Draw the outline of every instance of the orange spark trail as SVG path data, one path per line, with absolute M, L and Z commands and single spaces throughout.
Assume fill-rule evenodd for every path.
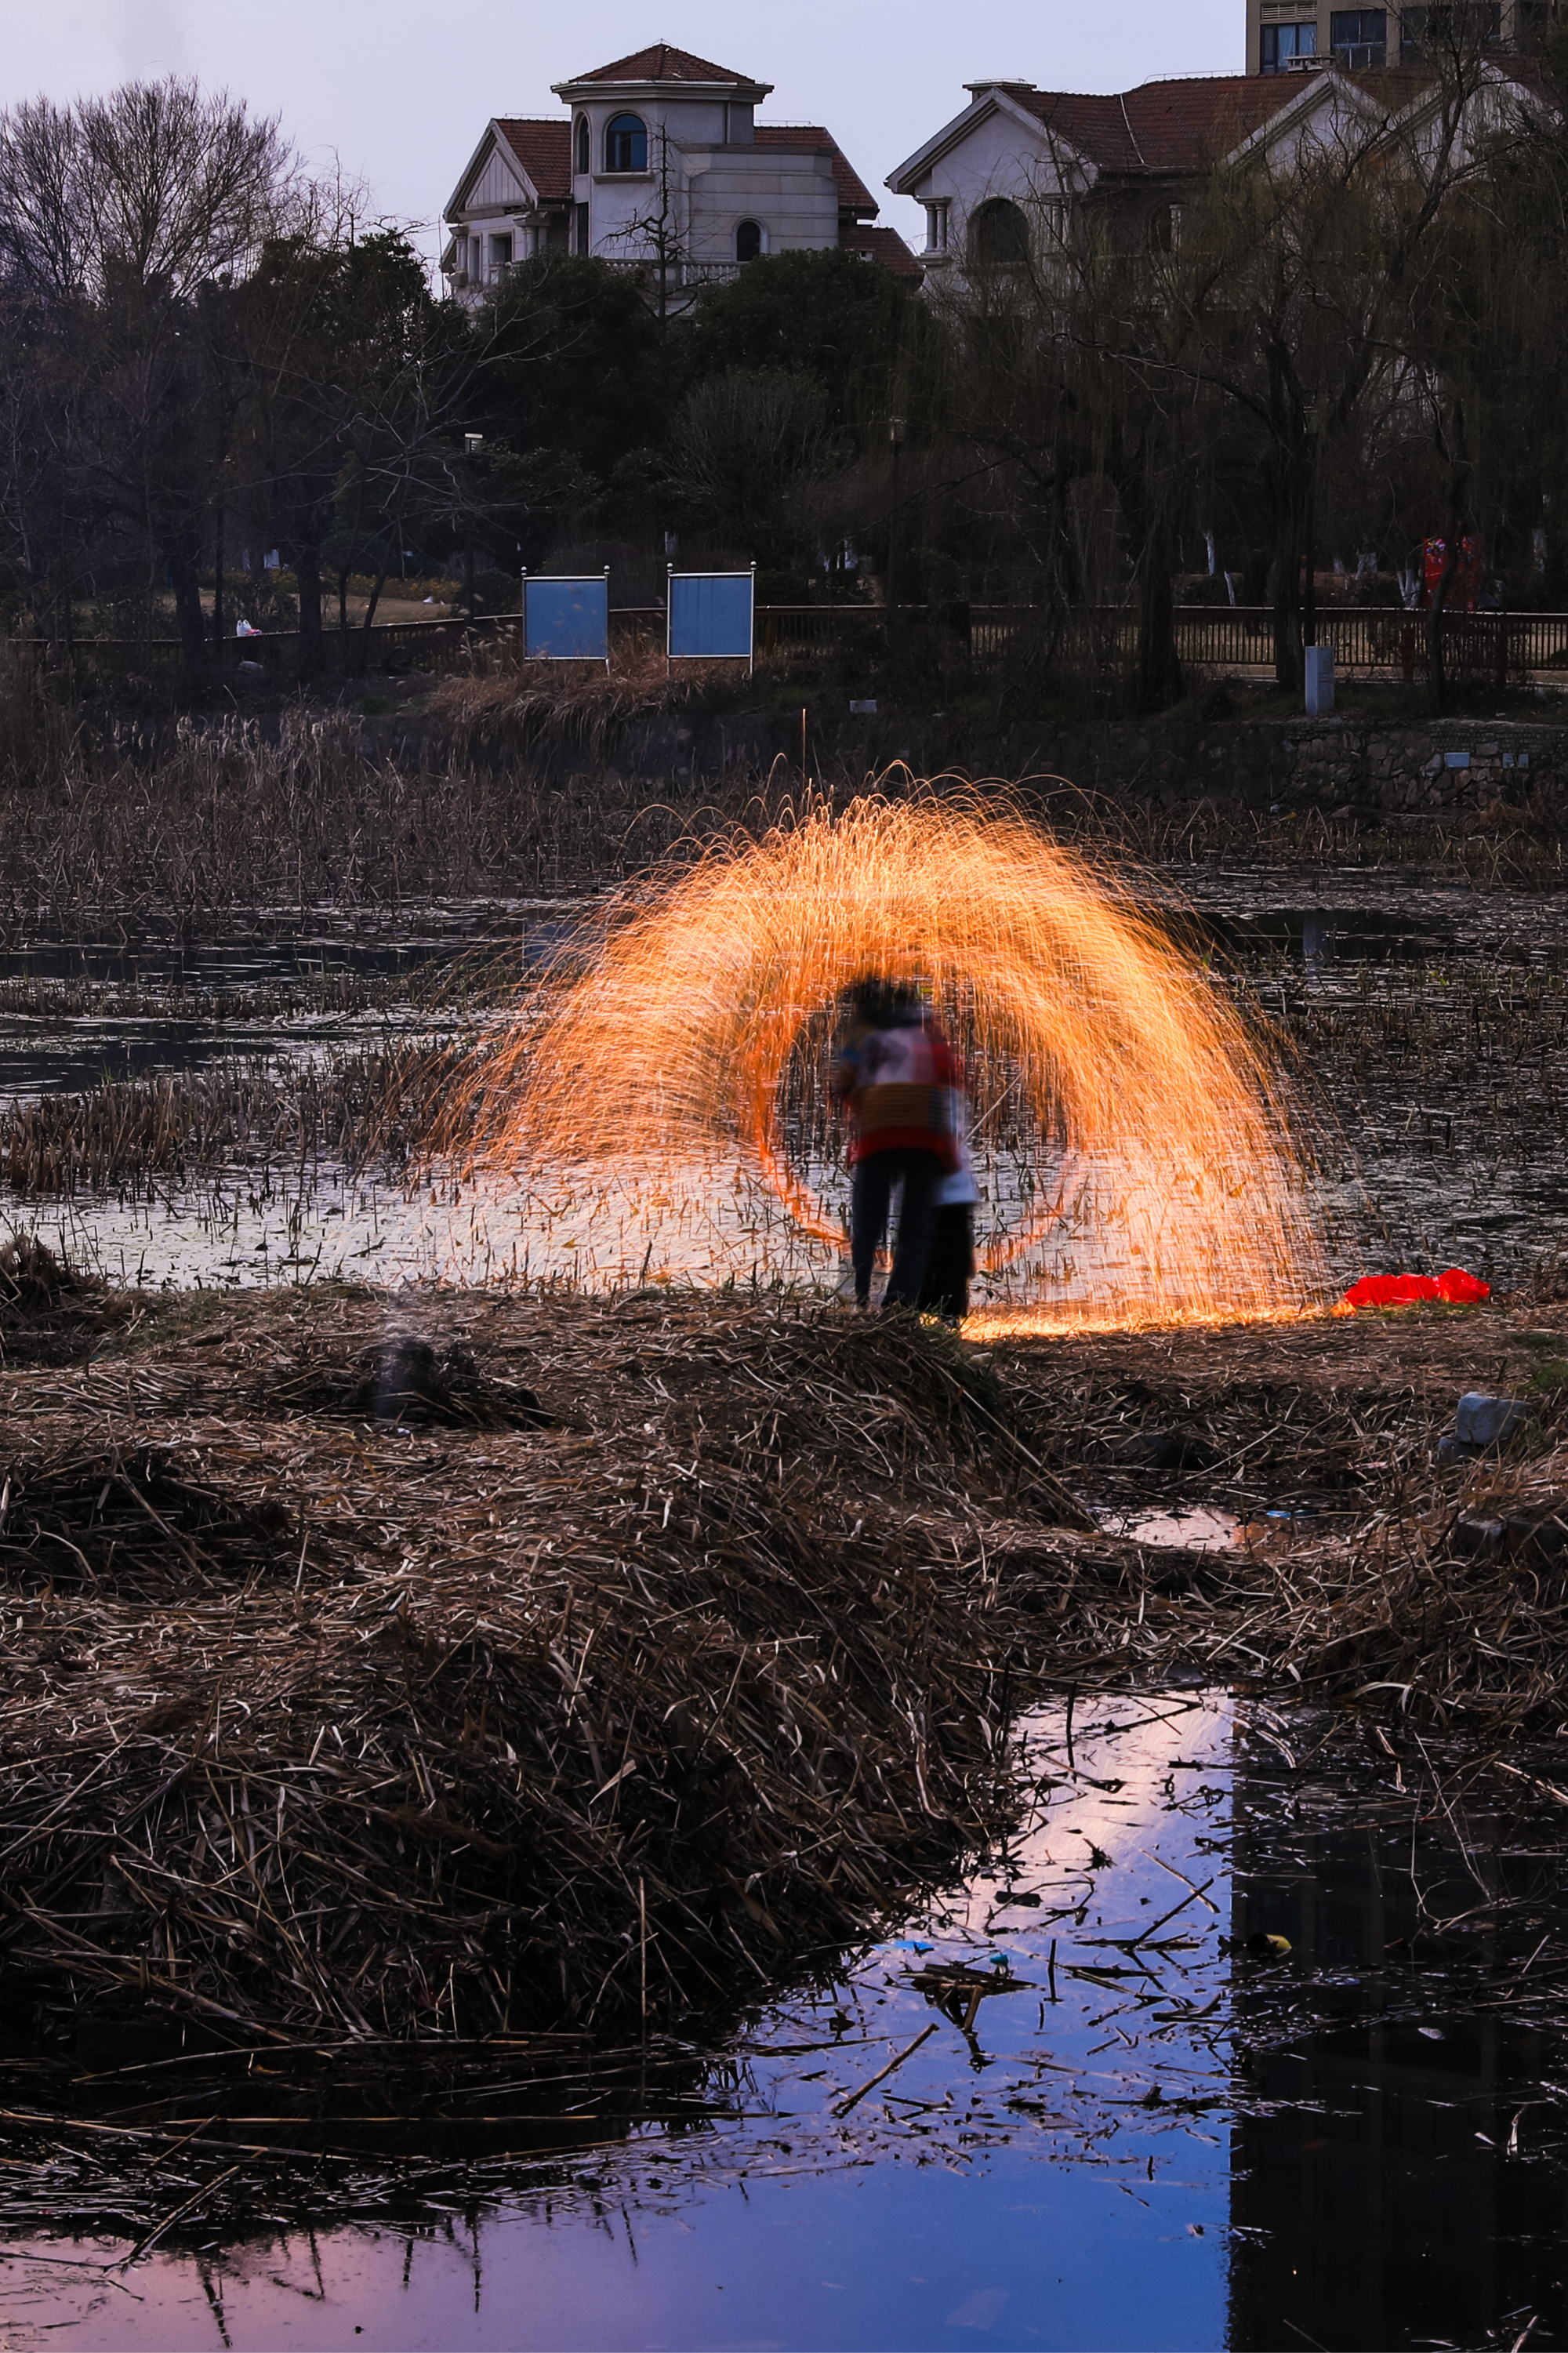
M 1016 813 L 927 796 L 895 802 L 871 795 L 837 815 L 822 805 L 758 841 L 733 841 L 622 901 L 610 913 L 591 960 L 506 1034 L 460 1112 L 481 1136 L 470 1169 L 496 1200 L 515 1194 L 534 1272 L 571 1268 L 594 1282 L 658 1277 L 834 1280 L 844 1243 L 842 1146 L 826 1083 L 833 1026 L 843 990 L 868 973 L 921 983 L 964 1054 L 977 1121 L 984 1256 L 996 1305 L 973 1329 L 1059 1328 L 1287 1316 L 1317 1303 L 1325 1280 L 1277 1068 L 1234 1005 L 1113 880 Z

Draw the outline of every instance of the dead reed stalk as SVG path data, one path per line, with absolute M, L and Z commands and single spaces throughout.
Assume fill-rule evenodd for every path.
M 224 2034 L 321 2039 L 489 2032 L 548 2020 L 601 2020 L 641 2000 L 643 1953 L 629 1926 L 646 1905 L 648 2001 L 699 2000 L 800 1943 L 841 1936 L 979 1832 L 998 1803 L 992 1735 L 1004 1674 L 976 1567 L 976 1489 L 1000 1498 L 1030 1473 L 981 1374 L 922 1331 L 727 1304 L 446 1302 L 436 1320 L 490 1367 L 493 1412 L 475 1378 L 434 1431 L 374 1418 L 375 1388 L 322 1376 L 361 1362 L 395 1314 L 390 1303 L 342 1294 L 225 1310 L 175 1345 L 79 1372 L 20 1374 L 13 1383 L 0 1560 L 11 1617 L 9 1702 L 0 1731 L 0 1830 L 8 1966 L 65 1972 L 78 1989 L 142 1986 Z

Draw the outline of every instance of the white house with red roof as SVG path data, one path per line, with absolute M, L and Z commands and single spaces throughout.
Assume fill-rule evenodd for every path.
M 568 112 L 553 119 L 494 118 L 444 210 L 447 235 L 441 269 L 459 299 L 478 300 L 519 263 L 544 250 L 570 251 L 661 272 L 666 291 L 684 292 L 731 275 L 761 255 L 795 249 L 849 248 L 916 278 L 920 266 L 895 230 L 875 227 L 879 206 L 825 126 L 759 123 L 755 112 L 773 87 L 662 42 L 553 87 Z
M 1326 147 L 1389 136 L 1420 151 L 1426 117 L 1438 112 L 1439 86 L 1429 69 L 1399 67 L 1358 72 L 1327 62 L 1311 74 L 1221 76 L 1152 81 L 1119 94 L 1091 95 L 1041 90 L 1025 80 L 999 80 L 965 84 L 972 102 L 888 176 L 889 188 L 922 203 L 928 224 L 922 262 L 930 287 L 972 265 L 1022 259 L 1024 247 L 1068 237 L 1075 210 L 1086 202 L 1116 208 L 1129 235 L 1168 248 L 1179 233 L 1183 195 L 1201 174 L 1252 154 L 1279 162 L 1309 141 Z M 1501 59 L 1480 66 L 1465 135 L 1499 129 L 1511 109 L 1539 100 L 1530 65 Z

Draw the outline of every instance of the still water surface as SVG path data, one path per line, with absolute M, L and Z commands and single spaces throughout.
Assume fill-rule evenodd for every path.
M 584 2059 L 542 2128 L 543 2081 L 508 2069 L 477 2091 L 492 2152 L 436 2174 L 388 2119 L 384 2154 L 317 2175 L 277 2159 L 276 2211 L 221 2233 L 198 2224 L 112 2276 L 128 2239 L 61 2216 L 43 2232 L 13 2218 L 0 2284 L 6 2346 L 399 2348 L 1393 2347 L 1559 2344 L 1568 2331 L 1568 1894 L 1560 1811 L 1536 1783 L 1491 1779 L 1461 1801 L 1417 1741 L 1355 1752 L 1341 1725 L 1189 1692 L 1089 1698 L 1032 1716 L 1014 1757 L 1022 1812 L 1016 1835 L 879 1944 L 826 1961 L 816 1983 L 756 2005 L 710 2041 Z
M 1192 908 L 1183 935 L 1235 973 L 1268 1014 L 1306 1029 L 1309 1126 L 1317 1137 L 1311 1190 L 1335 1282 L 1376 1269 L 1458 1264 L 1496 1283 L 1538 1258 L 1568 1221 L 1568 1177 L 1544 1145 L 1568 1083 L 1568 995 L 1556 997 L 1568 900 L 1413 887 L 1390 904 L 1386 888 L 1343 878 L 1305 904 L 1299 877 L 1186 876 Z M 292 1074 L 338 1057 L 463 1034 L 494 1013 L 494 983 L 565 942 L 592 909 L 589 901 L 550 900 L 491 910 L 458 905 L 361 937 L 324 918 L 280 921 L 277 936 L 193 948 L 45 944 L 0 959 L 0 1099 L 89 1089 L 101 1080 L 246 1069 L 270 1071 L 286 1092 Z M 518 1194 L 442 1200 L 279 1154 L 180 1183 L 17 1205 L 16 1215 L 75 1260 L 140 1283 L 221 1284 L 333 1274 L 395 1281 L 510 1281 L 517 1271 L 595 1282 L 629 1260 L 675 1280 L 777 1279 L 831 1288 L 840 1273 L 832 1251 L 806 1243 L 765 1192 L 707 1171 L 689 1207 L 657 1216 L 631 1241 L 589 1201 Z M 1005 1305 L 1019 1292 L 1067 1304 L 1118 1269 L 1121 1209 L 1115 1167 L 1084 1169 L 1024 1265 L 1007 1268 L 981 1300 Z M 1014 1226 L 1055 1177 L 1034 1140 L 996 1145 L 983 1176 L 982 1229 Z M 832 1209 L 843 1208 L 844 1175 L 806 1155 L 802 1170 Z M 1517 1005 L 1529 1005 L 1524 1029 L 1500 1033 Z

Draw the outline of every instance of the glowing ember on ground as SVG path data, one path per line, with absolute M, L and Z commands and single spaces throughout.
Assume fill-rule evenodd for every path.
M 827 1072 L 844 989 L 868 973 L 921 982 L 965 1058 L 975 1119 L 982 1268 L 975 1332 L 1292 1315 L 1321 1297 L 1322 1266 L 1274 1061 L 1233 1004 L 1134 902 L 1126 882 L 1098 871 L 1016 814 L 929 795 L 897 802 L 868 796 L 837 816 L 822 805 L 760 841 L 736 841 L 615 902 L 584 969 L 582 949 L 503 1038 L 459 1115 L 480 1140 L 465 1171 L 467 1214 L 486 1221 L 492 1264 L 607 1285 L 648 1279 L 834 1284 L 841 1272 L 847 1186 Z

